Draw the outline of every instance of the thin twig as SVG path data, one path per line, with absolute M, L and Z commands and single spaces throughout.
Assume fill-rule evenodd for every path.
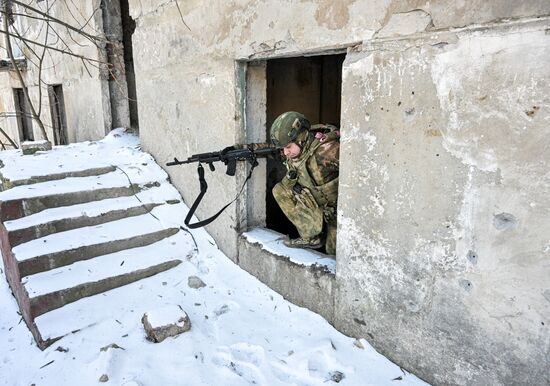
M 185 26 L 186 26 L 189 31 L 192 31 L 185 21 L 183 17 L 183 16 L 182 12 L 180 8 L 177 0 L 175 0 L 175 3 L 179 13 L 182 21 Z
M 16 72 L 19 81 L 22 87 L 23 92 L 28 104 L 34 119 L 36 120 L 42 133 L 44 139 L 48 140 L 47 134 L 44 126 L 40 118 L 37 114 L 33 104 L 29 96 L 28 91 L 26 87 L 20 70 L 16 62 L 14 57 L 10 39 L 9 35 L 9 29 L 10 11 L 11 3 L 5 0 L 3 9 L 4 11 L 4 33 L 8 34 L 8 37 L 6 39 L 6 46 L 8 53 L 9 57 Z
M 85 32 L 81 29 L 79 29 L 71 25 L 44 12 L 29 5 L 16 0 L 11 0 L 11 2 L 34 12 L 44 17 L 49 19 L 51 21 L 55 22 L 64 26 L 67 28 L 79 33 L 80 34 L 87 37 L 92 40 L 99 40 L 99 41 L 103 40 L 102 38 L 89 34 Z
M 4 30 L 0 30 L 0 33 L 11 37 L 16 37 L 22 40 L 36 45 L 40 47 L 47 47 L 48 49 L 72 56 L 77 58 L 86 60 L 90 62 L 94 62 L 102 64 L 109 64 L 100 60 L 89 58 L 82 55 L 72 53 L 58 48 L 45 45 L 29 39 L 23 38 L 13 34 L 9 33 Z

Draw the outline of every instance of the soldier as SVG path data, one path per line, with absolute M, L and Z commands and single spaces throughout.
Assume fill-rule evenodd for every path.
M 318 249 L 325 245 L 326 253 L 334 255 L 336 250 L 336 241 L 337 219 L 336 214 L 339 173 L 339 133 L 336 127 L 329 125 L 311 125 L 307 118 L 302 114 L 290 111 L 282 114 L 276 118 L 271 127 L 271 143 L 282 150 L 286 158 L 284 162 L 287 169 L 287 174 L 273 189 L 274 198 L 288 219 L 296 226 L 300 237 L 285 241 L 285 245 L 289 247 Z

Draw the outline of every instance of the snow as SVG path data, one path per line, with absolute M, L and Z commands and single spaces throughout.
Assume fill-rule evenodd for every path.
M 96 385 L 103 374 L 108 376 L 108 385 L 322 385 L 333 384 L 341 378 L 341 385 L 425 385 L 418 378 L 404 371 L 378 353 L 364 340 L 357 341 L 338 332 L 321 316 L 290 303 L 236 265 L 220 251 L 204 229 L 190 231 L 182 231 L 162 242 L 168 250 L 144 247 L 147 254 L 180 258 L 183 262 L 175 268 L 108 292 L 86 298 L 40 316 L 36 322 L 44 338 L 65 334 L 70 326 L 77 331 L 67 335 L 43 351 L 39 350 L 18 312 L 18 307 L 5 280 L 0 280 L 0 385 L 20 386 Z M 134 173 L 154 173 L 159 181 L 166 180 L 166 173 L 153 162 L 150 155 L 139 152 L 137 138 L 117 130 L 101 141 L 76 144 L 31 156 L 19 157 L 13 151 L 1 152 L 0 159 L 4 165 L 0 172 L 9 179 L 22 179 L 50 172 L 51 168 L 76 171 L 111 164 L 122 155 L 137 157 L 146 165 L 135 165 Z M 146 341 L 141 319 L 145 312 L 164 322 L 174 315 L 166 311 L 178 307 L 188 314 L 192 324 L 190 331 L 157 344 Z M 56 283 L 62 275 L 88 275 L 97 281 L 94 271 L 108 271 L 120 264 L 122 253 L 107 255 L 112 261 L 95 262 L 96 267 L 75 265 L 50 271 L 41 279 L 37 276 L 27 278 L 29 287 L 39 294 L 59 287 Z M 284 247 L 271 231 L 253 230 L 246 235 L 249 241 L 262 243 L 266 250 L 284 255 L 301 264 L 326 264 L 334 271 L 334 260 L 319 254 Z M 161 209 L 162 226 L 169 227 L 182 224 L 188 209 L 183 204 L 169 206 L 172 210 Z M 73 240 L 57 242 L 81 246 L 92 230 L 86 233 L 74 232 Z M 188 288 L 189 276 L 199 276 L 207 285 L 200 289 Z M 151 221 L 136 215 L 123 224 L 130 230 L 135 228 L 131 221 Z M 165 196 L 174 197 L 169 184 L 160 184 Z M 140 251 L 130 250 L 131 255 L 140 256 Z M 99 150 L 106 155 L 100 157 L 94 156 Z
M 149 232 L 159 231 L 167 228 L 152 216 L 148 213 L 143 215 L 131 217 L 94 226 L 79 228 L 72 230 L 53 234 L 27 242 L 17 246 L 12 249 L 18 261 L 23 261 L 35 257 L 90 245 L 112 241 L 111 237 L 116 231 L 117 239 L 121 240 L 139 236 L 145 227 Z M 151 212 L 154 214 L 156 208 Z
M 173 305 L 168 306 L 156 309 L 155 310 L 146 312 L 148 323 L 154 328 L 162 327 L 167 326 L 171 324 L 175 324 L 179 326 L 183 326 L 185 324 L 183 320 L 186 316 L 185 312 L 177 306 Z
M 168 237 L 155 244 L 117 252 L 97 257 L 92 260 L 84 260 L 68 265 L 29 276 L 22 279 L 26 289 L 30 296 L 38 296 L 72 287 L 84 282 L 95 282 L 109 277 L 114 274 L 119 275 L 168 261 L 178 259 L 183 260 L 188 252 L 193 246 L 188 238 L 183 237 L 183 231 L 175 235 Z
M 336 267 L 336 263 L 335 259 L 321 253 L 315 252 L 305 249 L 299 249 L 286 247 L 283 243 L 284 237 L 280 233 L 264 228 L 256 228 L 242 234 L 244 235 L 249 242 L 261 244 L 263 249 L 271 253 L 282 256 L 288 257 L 290 261 L 300 265 L 307 266 L 316 265 L 325 266 L 330 272 L 335 273 Z
M 75 218 L 82 216 L 95 217 L 111 211 L 120 210 L 141 206 L 145 204 L 149 204 L 162 203 L 169 200 L 178 200 L 182 198 L 174 191 L 169 191 L 163 187 L 159 188 L 155 187 L 138 193 L 134 196 L 111 198 L 102 200 L 98 206 L 98 202 L 92 202 L 75 205 L 69 207 L 51 208 L 32 215 L 26 216 L 16 220 L 6 221 L 4 224 L 9 231 L 27 228 L 32 226 L 62 219 Z

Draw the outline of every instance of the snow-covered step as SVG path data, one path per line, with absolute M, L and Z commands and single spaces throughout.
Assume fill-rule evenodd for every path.
M 65 207 L 47 209 L 41 212 L 14 220 L 5 222 L 5 226 L 8 232 L 11 246 L 14 247 L 25 242 L 55 233 L 83 227 L 96 225 L 120 219 L 148 213 L 155 207 L 164 204 L 175 204 L 180 202 L 178 192 L 167 189 L 151 188 L 156 191 L 146 196 L 140 194 L 131 196 L 113 198 Z
M 126 313 L 131 312 L 138 318 L 160 301 L 158 287 L 160 282 L 168 281 L 173 285 L 166 287 L 166 291 L 174 291 L 173 282 L 169 280 L 172 274 L 166 271 L 161 273 L 97 295 L 86 297 L 41 315 L 33 320 L 41 336 L 41 341 L 37 343 L 43 348 L 49 346 L 56 340 L 66 335 L 106 321 L 111 321 L 115 324 L 115 319 L 120 318 Z M 180 269 L 181 265 L 176 268 Z
M 89 259 L 97 256 L 153 243 L 178 232 L 179 227 L 165 225 L 153 214 L 147 214 L 131 217 L 94 226 L 75 229 L 50 235 L 18 245 L 11 250 L 17 262 L 21 277 L 71 264 L 77 261 Z
M 90 260 L 80 261 L 70 265 L 25 277 L 22 281 L 29 297 L 31 314 L 34 317 L 85 297 L 107 291 L 153 275 L 180 264 L 192 248 L 190 238 L 184 231 L 147 246 L 130 249 L 96 257 Z
M 17 219 L 3 222 L 8 232 L 12 232 L 60 220 L 75 218 L 82 216 L 94 217 L 107 212 L 131 207 L 140 204 L 163 203 L 176 203 L 182 200 L 178 191 L 167 182 L 163 182 L 157 187 L 153 187 L 139 192 L 134 195 L 110 198 L 67 206 L 50 208 L 35 214 L 30 215 Z
M 61 207 L 110 198 L 134 195 L 144 188 L 159 186 L 161 182 L 154 180 L 145 180 L 141 178 L 128 178 L 127 174 L 117 169 L 117 171 L 98 176 L 68 178 L 57 181 L 49 181 L 35 184 L 16 187 L 0 193 L 0 221 L 12 220 L 37 213 L 49 208 Z
M 110 165 L 109 166 L 99 167 L 80 170 L 71 170 L 62 172 L 46 174 L 32 175 L 31 177 L 27 177 L 11 180 L 2 176 L 2 181 L 4 185 L 4 189 L 6 189 L 18 186 L 34 184 L 48 181 L 57 180 L 73 177 L 84 177 L 102 175 L 116 170 L 116 166 Z

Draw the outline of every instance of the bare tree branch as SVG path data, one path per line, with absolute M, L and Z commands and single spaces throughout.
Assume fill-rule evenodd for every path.
M 22 40 L 33 44 L 41 47 L 45 47 L 50 50 L 56 51 L 71 56 L 81 59 L 106 65 L 107 63 L 103 61 L 86 57 L 82 55 L 76 54 L 54 47 L 49 46 L 35 41 L 33 40 L 27 39 L 11 33 L 7 32 L 3 29 L 0 33 L 11 37 L 15 37 Z
M 4 32 L 8 35 L 6 39 L 6 46 L 8 53 L 9 57 L 16 72 L 18 78 L 21 84 L 24 95 L 29 105 L 30 110 L 40 129 L 44 139 L 49 140 L 44 126 L 40 118 L 37 114 L 30 98 L 24 81 L 20 70 L 16 62 L 14 57 L 9 34 L 9 26 L 10 20 L 13 21 L 13 18 L 10 17 L 10 13 L 12 4 L 9 0 L 4 0 L 3 8 L 4 10 Z
M 86 28 L 95 15 L 100 9 L 102 7 L 98 6 L 93 11 L 90 17 L 86 19 L 85 15 L 83 15 L 79 10 L 79 12 L 83 19 L 87 20 L 86 21 L 83 25 L 80 25 L 81 29 Z M 70 9 L 68 4 L 65 2 L 66 7 L 69 13 L 78 24 L 79 22 L 73 14 Z M 75 4 L 73 0 L 70 0 L 71 4 L 78 10 L 78 6 Z M 97 33 L 98 31 L 93 30 Z
M 95 36 L 87 33 L 83 31 L 83 27 L 79 29 L 71 25 L 44 12 L 29 5 L 16 0 L 9 0 L 13 3 L 32 11 L 41 16 L 48 19 L 49 21 L 57 23 L 86 37 L 91 40 L 104 41 L 106 40 L 101 37 Z
M 11 145 L 16 149 L 18 149 L 18 147 L 16 143 L 10 138 L 4 130 L 0 127 L 0 133 L 2 133 L 6 138 Z M 2 142 L 2 146 L 4 150 L 6 149 L 3 143 Z

